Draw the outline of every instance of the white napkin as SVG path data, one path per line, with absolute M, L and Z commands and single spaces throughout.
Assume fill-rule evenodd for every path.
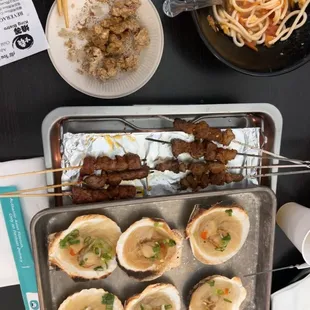
M 307 277 L 276 292 L 271 296 L 272 306 L 272 310 L 305 310 L 310 309 L 310 300 L 309 296 L 310 288 L 310 274 Z
M 1 248 L 0 263 L 0 287 L 19 284 L 19 282 L 14 260 L 1 208 L 0 209 L 0 244 Z M 26 172 L 36 171 L 45 169 L 44 160 L 43 158 L 33 158 L 35 159 L 22 160 L 18 160 L 0 163 L 0 176 Z M 29 231 L 30 227 L 30 222 L 33 216 L 39 211 L 48 207 L 49 206 L 47 197 L 31 197 L 27 198 L 20 198 L 21 206 L 22 207 L 25 225 L 27 229 L 29 241 L 30 239 Z M 46 186 L 45 174 L 36 175 L 13 177 L 2 179 L 0 179 L 0 187 L 5 186 L 15 186 L 19 189 L 33 188 L 37 187 Z

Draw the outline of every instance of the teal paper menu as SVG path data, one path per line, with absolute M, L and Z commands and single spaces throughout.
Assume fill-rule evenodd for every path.
M 26 310 L 39 310 L 40 308 L 38 298 L 35 270 L 32 253 L 25 226 L 19 198 L 7 197 L 9 198 L 0 198 L 0 206 L 2 209 L 11 246 L 20 283 L 22 295 L 25 307 Z M 8 187 L 0 187 L 0 194 L 15 191 L 18 189 L 14 186 Z

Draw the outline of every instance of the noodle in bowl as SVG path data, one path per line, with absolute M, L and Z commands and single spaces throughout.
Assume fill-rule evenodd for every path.
M 223 6 L 210 7 L 195 11 L 192 14 L 194 20 L 201 38 L 213 54 L 221 61 L 232 68 L 243 73 L 255 76 L 273 76 L 289 72 L 307 63 L 310 59 L 310 20 L 308 16 L 310 12 L 310 8 L 309 1 L 305 0 L 224 0 Z
M 307 20 L 306 8 L 308 7 L 310 0 L 300 0 L 296 3 L 288 0 L 228 0 L 225 7 L 219 6 L 213 6 L 213 13 L 215 19 L 222 29 L 224 33 L 232 38 L 235 45 L 239 47 L 246 45 L 252 49 L 257 50 L 256 45 L 265 44 L 268 48 L 279 41 L 285 41 L 292 35 L 293 31 L 303 26 Z M 294 21 L 288 26 L 292 19 Z

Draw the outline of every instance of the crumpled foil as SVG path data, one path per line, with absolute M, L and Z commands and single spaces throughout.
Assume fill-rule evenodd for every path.
M 127 153 L 134 153 L 139 155 L 141 159 L 145 159 L 147 164 L 150 168 L 154 168 L 157 163 L 173 157 L 170 144 L 159 143 L 145 140 L 147 137 L 164 141 L 168 141 L 177 138 L 187 141 L 194 141 L 194 136 L 181 132 L 159 132 L 155 133 L 143 132 L 136 133 L 98 134 L 88 134 L 82 133 L 76 134 L 68 133 L 64 134 L 62 145 L 62 167 L 78 166 L 82 165 L 84 157 L 89 156 L 97 157 L 105 155 L 112 158 L 116 155 L 123 155 Z M 170 195 L 180 193 L 179 181 L 187 174 L 183 173 L 176 174 L 170 171 L 161 172 L 154 170 L 147 179 L 128 181 L 123 181 L 122 184 L 128 184 L 135 185 L 146 196 Z M 241 129 L 233 129 L 235 136 L 235 140 L 243 144 L 232 142 L 229 147 L 235 149 L 240 153 L 254 154 L 258 155 L 258 151 L 247 147 L 260 148 L 260 128 L 243 128 Z M 228 167 L 259 166 L 259 158 L 246 156 L 237 155 L 235 159 L 229 162 Z M 62 175 L 62 182 L 73 182 L 79 179 L 79 169 L 64 171 Z M 256 175 L 256 168 L 242 169 L 238 169 L 228 170 L 233 173 L 241 173 L 244 175 Z M 234 187 L 234 183 L 221 186 L 210 186 L 205 190 L 222 189 L 226 189 Z M 191 161 L 189 154 L 182 154 L 177 158 L 181 161 Z M 247 184 L 257 184 L 257 179 L 246 178 L 243 182 Z

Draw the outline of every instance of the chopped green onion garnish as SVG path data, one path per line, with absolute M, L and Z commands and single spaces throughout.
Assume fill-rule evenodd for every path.
M 224 301 L 230 303 L 232 303 L 232 301 L 228 299 L 224 298 Z
M 109 293 L 108 293 L 104 295 L 103 294 L 101 303 L 106 305 L 106 310 L 113 310 L 113 306 L 115 297 L 113 294 Z
M 156 227 L 162 227 L 163 225 L 163 223 L 159 222 L 155 222 L 154 225 Z
M 144 310 L 144 308 L 142 304 L 140 304 L 140 310 Z
M 215 280 L 211 280 L 206 282 L 209 284 L 212 288 L 215 284 Z
M 78 239 L 74 240 L 68 240 L 69 245 L 80 244 L 80 240 Z
M 167 310 L 172 309 L 172 305 L 170 304 L 168 304 L 164 306 L 165 310 Z
M 229 214 L 228 215 L 228 216 L 232 216 L 233 210 L 231 209 L 227 209 L 229 210 L 225 210 L 225 213 Z
M 79 236 L 79 230 L 75 229 L 67 235 L 66 235 L 64 239 L 61 239 L 59 243 L 60 248 L 65 248 L 69 245 L 76 244 L 80 243 L 80 240 L 76 238 L 80 237 Z
M 83 260 L 82 259 L 79 263 L 80 267 L 81 266 L 85 265 L 85 261 Z
M 224 291 L 221 289 L 217 289 L 216 294 L 219 295 L 224 295 Z
M 172 239 L 166 239 L 162 242 L 166 245 L 168 245 L 168 247 L 172 247 L 176 245 L 176 242 Z
M 102 271 L 105 269 L 101 266 L 98 266 L 93 269 L 96 271 Z
M 231 241 L 231 237 L 229 233 L 227 235 L 221 238 L 221 246 L 215 248 L 215 250 L 223 252 L 226 248 L 227 247 L 229 242 Z

